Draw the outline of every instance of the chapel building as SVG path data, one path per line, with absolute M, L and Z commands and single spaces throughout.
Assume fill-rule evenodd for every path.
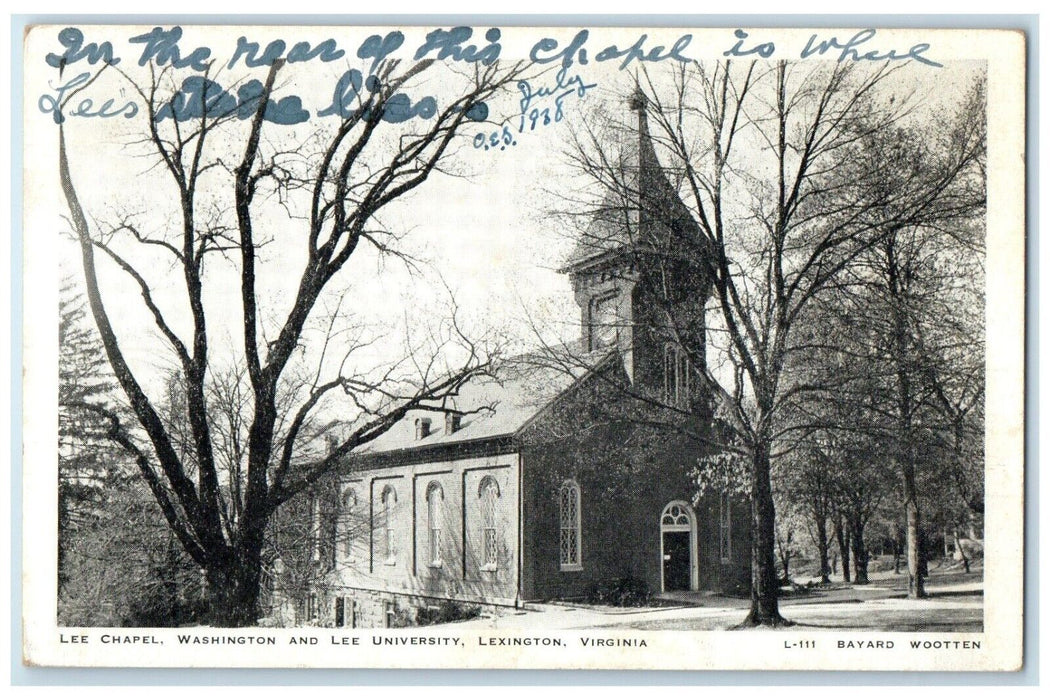
M 315 560 L 326 569 L 309 598 L 305 617 L 339 626 L 391 627 L 410 612 L 449 600 L 485 606 L 519 606 L 531 601 L 586 599 L 619 580 L 638 581 L 654 594 L 684 590 L 735 593 L 746 591 L 750 576 L 750 521 L 747 503 L 722 493 L 697 498 L 696 469 L 713 433 L 714 398 L 707 381 L 704 310 L 710 288 L 695 223 L 660 163 L 649 133 L 644 99 L 635 95 L 630 105 L 637 114 L 637 133 L 618 164 L 621 184 L 593 214 L 563 272 L 570 277 L 581 315 L 582 339 L 569 347 L 545 348 L 502 364 L 496 376 L 472 379 L 442 411 L 416 411 L 349 458 L 337 477 L 333 546 L 315 549 Z M 317 497 L 310 502 L 311 518 L 317 518 Z

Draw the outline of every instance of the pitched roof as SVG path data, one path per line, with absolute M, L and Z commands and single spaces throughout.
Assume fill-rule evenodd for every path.
M 354 456 L 373 456 L 396 451 L 422 449 L 513 435 L 523 428 L 559 397 L 617 353 L 607 351 L 578 357 L 573 354 L 573 361 L 563 361 L 569 354 L 557 355 L 550 351 L 542 351 L 512 358 L 501 363 L 495 377 L 478 377 L 464 385 L 448 406 L 462 413 L 460 427 L 452 433 L 446 433 L 444 415 L 439 412 L 422 410 L 412 411 L 381 436 L 354 451 Z M 431 418 L 431 434 L 416 440 L 415 423 L 417 418 Z

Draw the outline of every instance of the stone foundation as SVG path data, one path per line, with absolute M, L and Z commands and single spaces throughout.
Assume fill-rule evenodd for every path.
M 466 601 L 451 601 L 445 598 L 436 598 L 410 594 L 362 589 L 345 588 L 332 592 L 326 600 L 324 612 L 317 622 L 327 627 L 364 628 L 391 628 L 416 626 L 420 610 L 440 607 L 451 602 L 463 608 L 478 608 L 482 614 L 493 614 L 498 610 L 510 607 L 486 603 L 478 603 Z

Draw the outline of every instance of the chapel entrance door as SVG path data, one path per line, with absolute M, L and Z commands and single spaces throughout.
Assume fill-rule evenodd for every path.
M 661 574 L 663 591 L 696 590 L 698 586 L 696 531 L 696 521 L 691 507 L 685 502 L 675 501 L 665 507 L 661 516 Z
M 664 567 L 664 591 L 689 590 L 690 581 L 689 532 L 663 532 Z

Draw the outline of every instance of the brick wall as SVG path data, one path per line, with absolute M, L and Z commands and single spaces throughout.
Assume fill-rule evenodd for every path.
M 510 454 L 379 468 L 355 472 L 344 479 L 342 490 L 353 493 L 362 526 L 354 532 L 352 540 L 337 548 L 334 569 L 328 579 L 331 590 L 355 589 L 390 592 L 405 595 L 514 605 L 518 582 L 518 455 Z M 428 493 L 434 498 L 439 527 L 439 558 L 435 561 L 430 545 L 431 529 Z M 387 520 L 383 502 L 383 493 L 393 505 Z M 486 508 L 486 498 L 492 498 L 491 509 Z
M 523 437 L 522 460 L 523 502 L 523 599 L 530 600 L 585 598 L 597 587 L 627 576 L 644 580 L 651 592 L 662 591 L 661 513 L 672 500 L 692 504 L 697 489 L 691 473 L 701 449 L 697 443 L 665 429 L 652 428 L 619 416 L 602 398 L 610 393 L 608 383 L 596 378 L 593 387 L 580 386 L 575 399 L 556 406 Z M 720 556 L 718 497 L 703 498 L 693 510 L 696 527 L 696 574 L 699 589 L 732 592 L 749 578 L 750 535 L 747 507 L 739 502 L 733 504 L 731 560 L 723 563 Z M 570 478 L 580 487 L 581 567 L 573 571 L 561 565 L 559 495 L 562 484 Z

